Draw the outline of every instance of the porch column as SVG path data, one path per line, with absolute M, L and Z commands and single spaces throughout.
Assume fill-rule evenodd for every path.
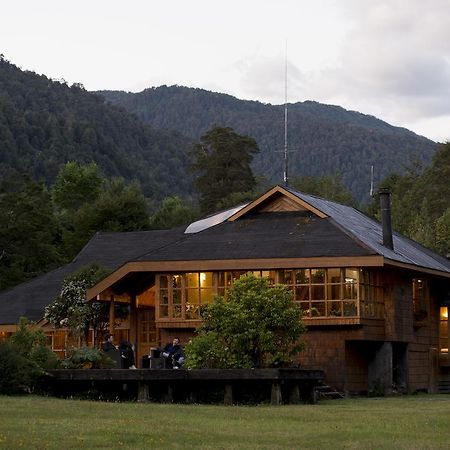
M 389 394 L 392 392 L 393 378 L 393 351 L 391 342 L 383 342 L 376 352 L 373 358 L 369 363 L 368 372 L 368 378 L 369 390 L 381 394 Z
M 114 334 L 115 320 L 115 306 L 114 297 L 112 294 L 109 306 L 109 333 Z
M 139 354 L 138 353 L 137 344 L 138 346 L 137 336 L 138 338 L 138 325 L 137 302 L 136 295 L 132 295 L 131 297 L 130 306 L 130 341 L 135 347 L 135 355 Z

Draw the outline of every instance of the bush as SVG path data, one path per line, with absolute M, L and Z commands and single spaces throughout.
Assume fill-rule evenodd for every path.
M 91 368 L 96 369 L 100 369 L 111 368 L 115 367 L 116 363 L 103 352 L 95 348 L 89 347 L 82 347 L 79 349 L 74 351 L 71 356 L 62 361 L 63 368 L 70 369 L 89 369 Z
M 256 277 L 250 273 L 237 280 L 228 292 L 226 297 L 216 297 L 214 302 L 203 307 L 201 311 L 203 323 L 199 329 L 198 334 L 186 348 L 187 366 L 193 368 L 249 368 L 272 367 L 290 363 L 292 357 L 304 349 L 299 339 L 305 329 L 302 323 L 300 308 L 292 301 L 292 292 L 285 286 L 271 286 L 267 279 Z
M 32 362 L 20 354 L 12 343 L 8 342 L 0 342 L 0 394 L 8 394 L 8 395 L 27 392 L 31 391 L 41 373 Z
M 201 334 L 190 342 L 185 348 L 186 360 L 186 367 L 191 368 L 217 368 L 224 369 L 237 367 L 238 363 L 236 357 L 220 339 L 216 332 L 211 332 L 207 334 Z M 251 367 L 251 363 L 246 366 Z
M 44 333 L 40 330 L 33 330 L 34 323 L 29 322 L 26 318 L 21 318 L 18 330 L 11 338 L 9 342 L 4 342 L 0 344 L 0 393 L 7 394 L 11 394 L 29 392 L 33 392 L 36 388 L 39 378 L 44 375 L 46 370 L 55 368 L 59 366 L 59 358 L 45 345 L 46 339 Z

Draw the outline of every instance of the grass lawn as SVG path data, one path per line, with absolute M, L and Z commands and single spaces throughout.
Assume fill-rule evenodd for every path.
M 12 397 L 0 396 L 0 448 L 9 449 L 21 448 L 32 449 L 168 448 L 191 449 L 285 449 L 323 448 L 330 449 L 419 449 L 450 448 L 450 395 L 418 395 L 392 398 L 321 401 L 318 405 L 260 406 L 232 406 L 119 403 L 108 403 L 29 396 L 25 397 Z

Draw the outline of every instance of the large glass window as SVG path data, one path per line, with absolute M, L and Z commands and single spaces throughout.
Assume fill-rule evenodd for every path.
M 316 268 L 314 269 L 292 269 L 280 271 L 280 282 L 287 285 L 293 292 L 294 301 L 298 302 L 302 309 L 304 318 L 327 317 L 353 317 L 358 315 L 358 269 L 328 268 Z
M 254 270 L 249 272 L 259 277 L 266 277 L 271 285 L 284 284 L 292 291 L 294 301 L 298 303 L 302 309 L 304 318 L 344 318 L 365 317 L 374 318 L 383 317 L 383 289 L 381 285 L 381 279 L 376 272 L 370 270 L 353 268 L 303 268 L 301 269 L 266 270 Z M 215 294 L 225 296 L 236 280 L 249 271 L 223 271 L 221 272 L 196 272 L 180 274 L 158 275 L 158 319 L 181 320 L 200 320 L 200 305 L 211 303 Z
M 361 269 L 359 272 L 359 284 L 360 306 L 360 316 L 367 318 L 384 318 L 384 292 L 382 284 L 382 276 L 380 272 L 369 269 Z
M 213 272 L 193 272 L 193 273 L 162 275 L 159 276 L 159 288 L 158 303 L 159 307 L 158 314 L 158 319 L 185 320 L 200 319 L 200 306 L 212 302 L 214 294 L 213 279 Z

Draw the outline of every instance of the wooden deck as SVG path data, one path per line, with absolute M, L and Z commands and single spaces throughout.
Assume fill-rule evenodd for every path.
M 297 403 L 301 402 L 316 403 L 317 399 L 315 388 L 324 378 L 324 373 L 320 370 L 310 370 L 281 368 L 279 369 L 199 369 L 191 370 L 147 369 L 125 370 L 121 369 L 51 370 L 45 383 L 56 392 L 62 392 L 66 389 L 76 386 L 80 388 L 103 386 L 114 390 L 125 385 L 136 391 L 136 397 L 138 401 L 144 402 L 156 397 L 163 401 L 172 402 L 183 392 L 183 401 L 197 402 L 204 392 L 213 387 L 222 391 L 224 404 L 233 404 L 236 399 L 235 394 L 241 392 L 268 388 L 271 404 L 278 405 L 284 403 Z

